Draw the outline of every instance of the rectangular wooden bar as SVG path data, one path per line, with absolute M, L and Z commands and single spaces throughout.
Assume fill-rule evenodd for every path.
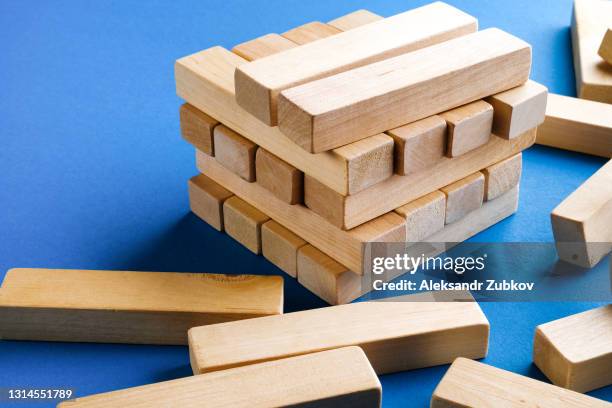
M 234 195 L 232 193 L 203 174 L 199 175 L 191 178 L 188 183 L 190 208 L 192 212 L 205 221 L 214 228 L 219 231 L 224 231 L 223 202 Z
M 612 64 L 612 21 L 610 26 L 608 27 L 599 47 L 598 53 L 608 64 Z
M 433 234 L 443 229 L 445 224 L 446 204 L 446 195 L 440 191 L 435 191 L 398 208 L 394 211 L 406 220 L 407 230 L 406 243 L 412 243 L 419 242 Z
M 226 232 L 229 235 L 255 254 L 260 254 L 262 245 L 261 242 L 261 228 L 263 224 L 269 220 L 268 216 L 238 197 L 234 196 L 226 200 L 223 205 L 224 225 Z
M 447 143 L 447 157 L 455 157 L 464 154 L 487 143 L 491 136 L 493 120 L 493 107 L 485 101 L 479 100 L 439 114 L 447 123 L 448 140 Z
M 345 347 L 337 349 L 262 363 L 211 373 L 84 397 L 66 401 L 59 404 L 57 408 L 114 408 L 119 407 L 142 408 L 166 408 L 170 407 L 193 408 L 219 408 L 223 407 L 242 408 L 312 407 L 325 408 L 345 407 L 366 408 L 380 408 L 382 390 L 380 383 L 362 350 L 357 347 Z
M 293 277 L 297 277 L 297 264 L 298 250 L 308 244 L 304 240 L 275 221 L 269 220 L 263 224 L 261 229 L 262 253 L 265 258 L 289 275 Z
M 106 271 L 49 269 L 11 269 L 7 273 L 0 289 L 0 339 L 27 340 L 151 344 L 187 344 L 187 329 L 194 326 L 283 313 L 283 281 L 279 276 L 232 275 L 189 273 Z
M 255 164 L 256 172 L 256 182 L 273 193 L 276 197 L 289 204 L 297 204 L 303 202 L 303 186 L 304 174 L 297 169 L 271 153 L 264 149 L 258 148 L 256 154 Z
M 484 199 L 484 188 L 485 180 L 484 176 L 480 171 L 471 175 L 440 189 L 446 196 L 445 224 L 450 224 L 464 217 L 469 213 L 481 207 Z
M 337 28 L 343 31 L 347 31 L 351 29 L 359 27 L 363 25 L 383 19 L 383 17 L 364 9 L 360 9 L 345 15 L 337 18 L 328 22 L 328 24 Z
M 215 126 L 214 133 L 215 156 L 222 165 L 247 181 L 254 182 L 256 177 L 255 170 L 255 157 L 258 146 L 254 143 L 238 134 L 232 130 L 223 125 Z
M 282 34 L 282 36 L 290 40 L 295 43 L 300 45 L 308 43 L 340 33 L 342 30 L 330 25 L 318 21 L 314 21 L 292 29 Z
M 179 111 L 180 119 L 181 133 L 184 139 L 190 143 L 199 150 L 214 157 L 213 129 L 220 123 L 191 105 L 186 103 L 181 106 Z
M 520 153 L 484 169 L 482 171 L 485 177 L 484 196 L 485 201 L 493 200 L 518 185 L 519 183 L 522 171 L 522 153 Z
M 292 41 L 278 34 L 271 33 L 243 43 L 239 44 L 232 48 L 232 52 L 248 61 L 252 61 L 258 59 L 286 50 L 297 47 L 298 45 Z

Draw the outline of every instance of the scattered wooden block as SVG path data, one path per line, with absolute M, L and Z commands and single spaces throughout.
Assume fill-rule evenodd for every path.
M 268 216 L 246 202 L 236 196 L 233 196 L 225 201 L 223 207 L 225 229 L 227 234 L 239 242 L 248 249 L 257 254 L 261 254 L 261 228 L 262 224 L 269 220 Z
M 608 27 L 611 23 L 612 3 L 605 0 L 575 0 L 574 5 L 571 32 L 577 94 L 581 98 L 607 103 L 612 103 L 612 66 L 603 61 L 597 54 L 597 50 Z
M 351 29 L 359 27 L 363 25 L 383 19 L 383 17 L 364 9 L 361 9 L 345 15 L 332 20 L 326 23 L 337 28 L 343 31 L 347 31 Z
M 184 139 L 190 143 L 199 150 L 214 157 L 213 131 L 214 127 L 220 123 L 193 106 L 186 103 L 181 106 L 179 111 L 180 119 L 181 133 Z
M 275 221 L 271 220 L 263 224 L 261 229 L 262 251 L 263 256 L 280 269 L 294 278 L 297 277 L 297 259 L 298 249 L 306 245 L 308 243 Z
M 467 214 L 481 207 L 483 203 L 484 193 L 484 175 L 478 172 L 442 188 L 441 190 L 446 196 L 446 213 L 445 223 L 450 224 L 462 218 Z
M 361 139 L 474 101 L 479 99 L 520 85 L 528 80 L 531 64 L 531 47 L 523 41 L 498 29 L 487 29 L 425 48 L 291 88 L 283 90 L 278 97 L 278 115 L 279 129 L 303 149 L 315 153 L 326 151 Z M 372 23 L 363 27 L 369 27 L 379 23 Z M 360 28 L 344 33 L 348 34 Z
M 608 402 L 600 400 L 543 382 L 465 358 L 457 358 L 450 367 L 434 391 L 431 401 L 431 408 L 465 407 L 478 408 L 490 408 L 494 407 L 517 408 L 529 407 L 548 408 L 564 407 L 569 408 L 602 408 L 611 406 Z
M 240 44 L 232 48 L 232 52 L 248 61 L 252 61 L 286 50 L 297 47 L 297 44 L 290 40 L 278 34 L 271 33 Z
M 230 198 L 233 194 L 203 174 L 191 178 L 188 183 L 190 207 L 192 212 L 200 218 L 219 231 L 223 231 L 224 227 L 223 218 L 223 204 L 226 199 Z
M 439 115 L 447 121 L 448 131 L 447 157 L 457 157 L 477 148 L 487 143 L 491 136 L 493 117 L 493 107 L 486 102 L 480 100 L 459 107 L 443 113 Z
M 597 264 L 604 256 L 612 250 L 612 189 L 612 159 L 587 180 L 552 211 L 551 220 L 558 254 L 560 259 L 586 268 L 590 268 Z
M 106 408 L 110 407 L 163 408 L 171 407 L 200 408 L 204 403 L 207 408 L 231 407 L 238 408 L 311 407 L 331 408 L 341 406 L 361 408 L 376 408 L 380 406 L 382 392 L 380 383 L 362 350 L 357 347 L 346 347 L 338 349 L 235 368 L 213 373 L 188 377 L 65 401 L 59 404 L 58 408 Z
M 196 326 L 282 313 L 283 309 L 283 282 L 281 277 L 273 276 L 204 274 L 196 273 L 144 272 L 47 269 L 12 269 L 7 272 L 0 290 L 0 338 L 15 340 L 156 344 L 187 344 L 187 329 Z
M 477 27 L 476 19 L 451 6 L 438 2 L 378 21 L 281 53 L 271 56 L 265 60 L 256 61 L 237 67 L 235 81 L 237 102 L 244 109 L 269 126 L 277 125 L 276 102 L 278 94 L 285 89 L 340 72 L 421 48 L 476 31 Z M 389 127 L 373 134 L 389 129 Z
M 546 118 L 543 124 L 539 126 L 536 143 L 568 150 L 605 157 L 612 157 L 612 105 L 554 94 L 549 94 L 546 110 Z
M 405 218 L 407 227 L 406 229 L 407 233 L 406 240 L 407 243 L 414 243 L 419 242 L 444 228 L 445 222 L 446 200 L 446 195 L 440 191 L 435 191 L 400 207 L 394 211 L 404 218 Z
M 386 132 L 394 139 L 395 145 L 394 169 L 396 174 L 401 175 L 406 175 L 426 169 L 443 160 L 445 156 L 447 139 L 446 134 L 447 128 L 446 121 L 438 115 L 434 115 L 429 117 L 391 130 Z
M 290 40 L 295 43 L 300 45 L 312 42 L 324 38 L 340 33 L 342 30 L 330 25 L 318 21 L 314 21 L 292 29 L 282 34 L 282 36 Z
M 202 373 L 264 361 L 273 360 L 352 345 L 360 345 L 377 373 L 382 374 L 448 363 L 459 356 L 482 358 L 487 354 L 489 323 L 476 302 L 439 303 L 435 302 L 360 302 L 351 304 L 309 310 L 262 318 L 192 328 L 189 332 L 190 358 L 195 373 Z
M 295 204 L 303 202 L 303 182 L 304 176 L 302 172 L 264 149 L 258 148 L 256 154 L 255 164 L 256 170 L 256 181 L 261 185 L 283 201 L 289 204 Z
M 245 180 L 251 182 L 256 181 L 255 157 L 258 146 L 249 140 L 223 125 L 220 125 L 214 128 L 214 140 L 216 152 L 215 156 L 222 165 L 235 173 Z
M 612 27 L 608 27 L 605 33 L 599 48 L 598 53 L 604 60 L 610 64 L 612 64 Z
M 612 325 L 612 305 L 607 305 L 540 325 L 536 329 L 534 342 L 533 361 L 548 378 L 556 385 L 579 392 L 586 392 L 612 384 Z
M 492 105 L 494 110 L 493 119 L 493 133 L 498 136 L 507 139 L 515 138 L 521 134 L 542 124 L 544 120 L 547 101 L 547 97 L 548 91 L 546 87 L 534 81 L 530 80 L 521 86 L 490 96 L 484 100 Z
M 484 200 L 486 201 L 495 199 L 505 193 L 519 184 L 522 171 L 522 154 L 520 153 L 482 170 L 485 178 L 484 185 Z

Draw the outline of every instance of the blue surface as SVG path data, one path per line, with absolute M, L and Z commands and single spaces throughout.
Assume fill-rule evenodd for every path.
M 177 107 L 181 104 L 174 91 L 173 62 L 177 58 L 214 45 L 230 46 L 269 32 L 280 32 L 311 20 L 326 21 L 361 7 L 388 16 L 427 2 L 423 1 L 261 1 L 148 1 L 1 1 L 0 11 L 0 274 L 12 267 L 40 267 L 281 274 L 274 266 L 212 229 L 188 212 L 186 180 L 195 173 L 193 150 L 179 138 Z M 190 375 L 187 348 L 118 345 L 17 342 L 0 342 L 0 387 L 72 387 L 80 396 Z M 559 94 L 575 94 L 569 35 L 571 0 L 471 1 L 449 2 L 479 18 L 481 27 L 499 26 L 533 44 L 533 78 Z M 480 234 L 475 241 L 551 241 L 549 211 L 604 163 L 602 159 L 535 146 L 525 153 L 520 213 Z M 544 378 L 531 363 L 532 339 L 535 325 L 595 306 L 584 303 L 482 304 L 492 328 L 490 354 L 484 361 L 525 375 Z M 384 407 L 427 407 L 432 391 L 447 367 L 437 367 L 383 376 Z M 322 302 L 291 279 L 286 279 L 286 311 L 324 306 Z M 612 386 L 590 393 L 612 401 Z M 16 407 L 31 406 L 20 402 Z

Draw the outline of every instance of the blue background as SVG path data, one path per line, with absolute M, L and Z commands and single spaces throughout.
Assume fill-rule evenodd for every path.
M 325 21 L 363 7 L 386 17 L 428 2 L 424 1 L 174 1 L 0 1 L 0 274 L 12 267 L 38 267 L 281 274 L 278 269 L 188 213 L 186 180 L 195 174 L 193 150 L 179 136 L 177 109 L 181 101 L 175 96 L 173 64 L 177 58 L 214 45 L 230 46 L 269 32 L 280 32 L 313 20 Z M 0 387 L 71 387 L 81 396 L 190 375 L 187 347 L 85 344 L 2 341 L 0 345 Z M 569 28 L 571 1 L 454 1 L 448 1 L 478 18 L 482 27 L 498 26 L 533 44 L 533 78 L 557 93 L 575 95 Z M 474 238 L 480 241 L 552 241 L 548 213 L 564 198 L 604 163 L 603 159 L 536 146 L 525 152 L 520 212 Z M 542 375 L 531 363 L 532 339 L 536 325 L 593 307 L 585 303 L 482 304 L 491 325 L 490 355 L 483 361 L 496 366 L 542 379 Z M 427 407 L 432 391 L 447 367 L 437 367 L 383 376 L 384 407 L 404 406 Z M 286 281 L 286 311 L 324 306 L 322 302 L 288 277 Z M 612 386 L 590 393 L 612 401 Z

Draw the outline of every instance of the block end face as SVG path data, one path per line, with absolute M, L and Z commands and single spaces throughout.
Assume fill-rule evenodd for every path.
M 278 126 L 280 131 L 286 136 L 300 147 L 310 153 L 316 153 L 321 152 L 320 146 L 316 146 L 313 139 L 314 117 L 302 109 L 282 91 L 278 97 Z
M 234 73 L 235 91 L 235 96 L 237 104 L 249 113 L 268 126 L 277 126 L 275 98 L 274 92 L 258 82 L 249 75 L 243 68 L 251 64 L 251 62 L 236 68 Z

